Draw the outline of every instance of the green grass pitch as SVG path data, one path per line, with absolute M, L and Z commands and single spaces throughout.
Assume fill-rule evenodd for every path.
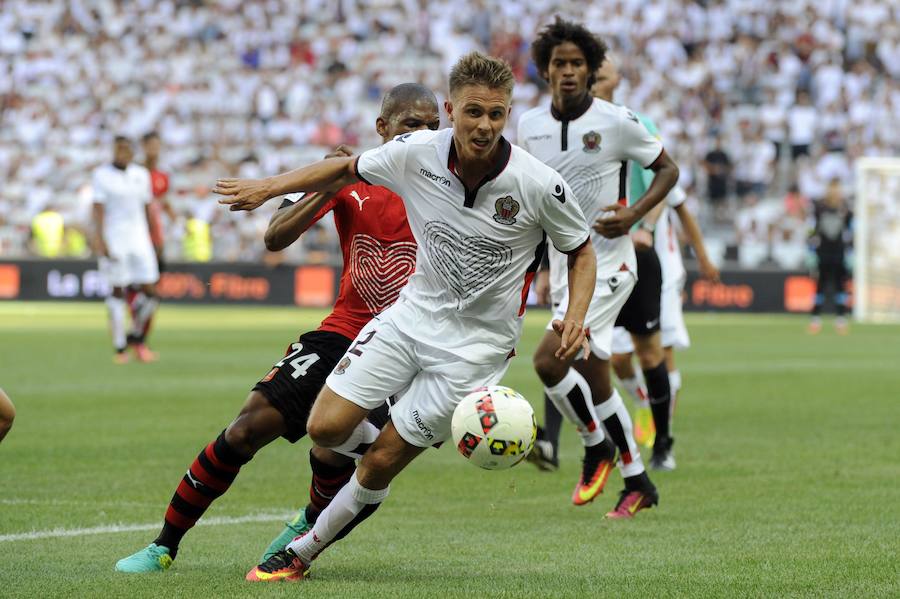
M 622 480 L 614 473 L 603 496 L 587 507 L 575 508 L 568 499 L 579 469 L 580 447 L 571 425 L 564 428 L 563 466 L 558 473 L 541 473 L 527 463 L 505 472 L 483 472 L 465 463 L 452 446 L 429 451 L 398 478 L 380 512 L 317 560 L 309 580 L 299 585 L 253 585 L 242 580 L 286 515 L 306 500 L 308 483 L 307 439 L 294 446 L 280 440 L 260 452 L 207 514 L 209 524 L 190 531 L 171 570 L 157 575 L 127 576 L 112 572 L 115 561 L 152 541 L 172 492 L 192 459 L 236 414 L 247 393 L 299 332 L 315 327 L 323 313 L 290 309 L 162 306 L 152 344 L 163 357 L 157 364 L 112 365 L 103 304 L 40 304 L 0 303 L 0 382 L 18 406 L 17 423 L 0 448 L 0 597 L 457 597 L 669 597 L 900 596 L 900 326 L 856 326 L 849 337 L 837 337 L 829 326 L 816 338 L 804 334 L 805 320 L 797 317 L 692 315 L 687 319 L 695 347 L 678 356 L 685 384 L 675 421 L 677 472 L 654 474 L 662 504 L 629 522 L 607 522 L 601 517 L 613 505 Z M 534 309 L 528 315 L 525 335 L 505 382 L 533 400 L 541 416 L 540 389 L 529 359 L 548 314 Z

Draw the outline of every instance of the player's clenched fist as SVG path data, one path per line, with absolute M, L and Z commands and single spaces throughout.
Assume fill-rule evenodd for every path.
M 251 211 L 259 207 L 272 198 L 268 179 L 219 179 L 212 192 L 226 197 L 219 200 L 219 204 L 229 205 L 231 211 L 238 211 L 242 210 Z
M 590 351 L 585 331 L 583 327 L 583 323 L 568 319 L 562 320 L 553 320 L 552 325 L 554 331 L 560 335 L 561 341 L 560 348 L 554 353 L 558 359 L 566 361 L 576 356 L 579 351 L 583 349 L 585 358 L 587 357 Z
M 593 229 L 602 236 L 610 239 L 622 236 L 628 233 L 632 225 L 637 221 L 638 217 L 634 210 L 629 207 L 613 204 L 604 207 L 603 210 L 605 214 L 595 221 Z

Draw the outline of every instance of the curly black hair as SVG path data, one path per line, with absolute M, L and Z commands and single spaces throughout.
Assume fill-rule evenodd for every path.
M 581 24 L 565 20 L 557 15 L 553 23 L 548 25 L 541 31 L 531 47 L 532 57 L 542 77 L 546 77 L 553 49 L 557 46 L 566 42 L 570 42 L 576 45 L 584 55 L 591 73 L 588 85 L 593 83 L 594 73 L 600 66 L 606 57 L 607 47 L 605 43 Z

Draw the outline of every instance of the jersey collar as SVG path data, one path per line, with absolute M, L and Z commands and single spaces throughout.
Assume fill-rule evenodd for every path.
M 593 98 L 588 92 L 581 104 L 571 111 L 564 113 L 557 110 L 555 106 L 551 103 L 550 111 L 553 118 L 559 121 L 572 121 L 578 119 L 587 112 L 593 103 Z
M 500 152 L 497 161 L 491 171 L 490 170 L 474 189 L 470 190 L 456 173 L 456 164 L 458 162 L 454 139 L 451 135 L 447 166 L 448 170 L 460 181 L 465 191 L 465 201 L 464 206 L 470 208 L 474 206 L 475 199 L 480 188 L 500 175 L 505 169 L 509 162 L 511 154 L 512 148 L 511 144 L 501 135 L 499 142 L 500 148 Z

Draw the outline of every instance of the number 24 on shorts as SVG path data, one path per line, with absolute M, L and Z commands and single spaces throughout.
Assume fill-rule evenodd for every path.
M 303 348 L 303 343 L 293 343 L 291 346 L 291 352 L 286 355 L 283 359 L 274 365 L 275 368 L 280 368 L 287 362 L 293 369 L 291 376 L 296 379 L 307 374 L 309 368 L 320 359 L 318 353 L 312 353 L 301 355 Z

